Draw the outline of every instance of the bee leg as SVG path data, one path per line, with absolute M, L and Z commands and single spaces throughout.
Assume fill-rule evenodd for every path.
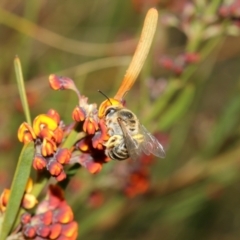
M 122 142 L 122 136 L 120 135 L 114 135 L 113 137 L 112 135 L 104 145 L 107 147 L 105 148 L 113 148 L 118 145 Z

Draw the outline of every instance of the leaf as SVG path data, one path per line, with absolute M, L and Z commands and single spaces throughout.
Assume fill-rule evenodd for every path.
M 18 88 L 20 97 L 24 112 L 26 120 L 29 125 L 31 125 L 31 120 L 29 108 L 27 99 L 25 87 L 24 82 L 21 65 L 20 59 L 16 56 L 14 60 L 14 64 L 17 81 Z
M 170 82 L 168 87 L 163 95 L 157 100 L 155 101 L 151 107 L 151 111 L 145 118 L 145 124 L 148 125 L 154 118 L 158 117 L 161 113 L 166 107 L 171 99 L 182 86 L 181 82 L 176 80 Z
M 193 85 L 189 85 L 185 87 L 182 92 L 178 98 L 174 103 L 170 105 L 168 109 L 162 116 L 158 126 L 160 130 L 167 130 L 176 122 L 177 122 L 188 109 L 191 104 L 194 97 L 195 92 L 195 88 Z
M 32 143 L 28 143 L 30 144 L 25 145 L 22 150 L 19 158 L 17 167 L 14 176 L 11 188 L 11 191 L 4 218 L 2 228 L 2 230 L 0 234 L 0 240 L 5 240 L 7 237 L 12 228 L 17 216 L 21 202 L 25 189 L 30 173 L 34 152 L 34 144 Z
M 237 129 L 239 125 L 240 120 L 239 116 L 240 106 L 240 102 L 239 93 L 238 93 L 232 97 L 229 101 L 224 110 L 212 132 L 208 140 L 205 144 L 205 148 L 203 149 L 203 153 L 205 157 L 209 157 L 213 156 L 219 152 L 226 142 L 226 140 L 232 136 L 237 133 Z

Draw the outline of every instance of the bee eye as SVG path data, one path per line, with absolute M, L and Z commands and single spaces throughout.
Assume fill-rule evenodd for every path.
M 124 118 L 128 118 L 129 119 L 133 118 L 133 114 L 131 112 L 127 111 L 121 111 L 120 115 Z
M 105 116 L 108 116 L 106 115 L 111 114 L 115 112 L 116 110 L 113 108 L 109 108 L 106 112 Z

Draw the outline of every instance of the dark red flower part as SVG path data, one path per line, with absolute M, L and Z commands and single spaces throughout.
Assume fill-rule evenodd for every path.
M 34 238 L 36 235 L 36 230 L 35 226 L 30 226 L 32 225 L 28 224 L 24 226 L 23 229 L 23 234 L 28 237 L 30 238 Z
M 60 120 L 60 116 L 59 114 L 56 110 L 52 109 L 49 109 L 47 113 L 48 116 L 55 120 L 56 123 L 59 124 L 61 119 Z
M 54 178 L 59 182 L 65 179 L 66 179 L 67 176 L 65 172 L 63 170 L 59 175 Z
M 59 149 L 56 154 L 56 156 L 55 156 L 57 161 L 62 164 L 65 164 L 69 163 L 71 155 L 71 151 L 69 149 L 65 148 L 61 149 Z
M 48 165 L 48 167 L 47 165 L 48 169 L 51 174 L 51 175 L 56 176 L 58 176 L 63 170 L 63 166 L 59 163 L 55 161 L 51 161 Z
M 81 122 L 85 120 L 86 116 L 86 112 L 82 107 L 76 106 L 78 107 L 75 107 L 72 113 L 72 119 L 77 122 Z
M 54 139 L 57 144 L 60 144 L 62 142 L 64 134 L 63 129 L 59 128 L 57 128 L 54 132 Z
M 78 149 L 82 152 L 85 153 L 90 153 L 91 149 L 90 151 L 91 147 L 91 138 L 90 136 L 86 136 L 86 137 L 77 142 L 76 147 Z
M 124 190 L 125 194 L 129 197 L 135 197 L 136 195 L 143 194 L 149 189 L 150 182 L 149 179 L 149 173 L 146 168 L 141 168 L 137 170 L 131 173 L 131 174 L 129 177 L 128 182 Z
M 221 6 L 218 11 L 219 15 L 224 18 L 226 18 L 230 16 L 230 8 L 229 7 L 225 5 L 226 6 Z
M 99 129 L 98 122 L 94 121 L 96 120 L 90 117 L 87 117 L 84 122 L 83 127 L 84 132 L 88 133 L 90 135 L 96 134 L 94 133 Z
M 50 227 L 43 224 L 40 224 L 36 226 L 37 231 L 36 229 L 36 231 L 37 235 L 43 237 L 43 238 L 47 238 L 49 235 L 51 231 Z
M 37 170 L 41 170 L 45 168 L 47 164 L 47 161 L 43 156 L 39 155 L 35 155 L 34 159 L 33 160 L 33 168 Z
M 90 173 L 95 174 L 101 171 L 102 167 L 102 163 L 98 162 L 96 162 L 94 158 L 89 154 L 84 154 L 84 153 L 80 155 L 78 159 L 80 165 L 81 165 L 87 169 Z
M 73 211 L 63 198 L 63 193 L 61 189 L 56 185 L 50 185 L 49 192 L 48 190 L 47 198 L 38 205 L 35 215 L 31 217 L 31 214 L 23 214 L 21 220 L 22 227 L 17 231 L 21 232 L 26 239 L 40 239 L 44 240 L 51 239 L 55 239 L 57 240 L 62 239 L 71 240 L 69 239 L 76 240 L 77 238 L 78 230 L 78 226 L 74 220 Z
M 105 149 L 104 148 L 103 143 L 109 139 L 109 136 L 107 132 L 108 130 L 103 119 L 102 118 L 99 122 L 99 131 L 95 133 L 95 134 L 92 138 L 92 144 L 93 148 L 101 150 Z
M 93 208 L 97 208 L 101 206 L 103 204 L 104 200 L 104 196 L 102 192 L 98 190 L 95 190 L 91 192 L 89 196 L 88 201 L 89 206 Z
M 236 17 L 236 18 L 240 17 L 240 5 L 239 1 L 236 1 L 232 3 L 229 7 L 230 12 L 232 17 Z
M 184 70 L 182 66 L 174 65 L 173 69 L 172 69 L 175 74 L 177 75 L 181 75 L 183 71 Z
M 103 150 L 105 148 L 103 144 L 104 143 L 103 140 L 102 133 L 100 132 L 96 132 L 92 138 L 92 144 L 93 148 L 100 150 Z
M 26 224 L 30 222 L 31 218 L 31 214 L 29 213 L 25 213 L 21 215 L 21 223 Z
M 53 213 L 51 210 L 49 210 L 39 215 L 40 221 L 44 223 L 44 225 L 50 225 L 52 223 Z
M 69 222 L 68 224 L 63 225 L 62 230 L 62 234 L 67 237 L 70 237 L 74 235 L 74 232 L 75 234 L 78 228 L 78 226 L 76 222 L 75 221 L 71 221 L 73 222 Z
M 161 57 L 160 60 L 160 64 L 166 69 L 171 70 L 173 68 L 174 64 L 173 60 L 171 58 L 164 56 L 166 57 Z
M 68 203 L 62 202 L 59 207 L 59 211 L 55 211 L 53 218 L 53 222 L 55 223 L 59 222 L 57 223 L 67 223 L 72 221 L 74 217 L 72 210 L 67 204 Z
M 49 77 L 49 81 L 50 87 L 54 90 L 61 90 L 70 89 L 74 89 L 76 88 L 74 83 L 73 80 L 67 77 L 58 76 L 54 74 L 51 74 Z
M 189 64 L 198 62 L 200 59 L 200 55 L 197 53 L 185 53 L 184 55 L 184 59 L 185 63 Z
M 62 189 L 56 185 L 50 185 L 49 187 L 49 191 L 48 195 L 49 197 L 48 199 L 49 205 L 54 206 L 52 207 L 57 208 L 62 201 L 64 201 L 64 193 Z
M 49 239 L 55 239 L 59 237 L 61 233 L 62 229 L 62 225 L 59 223 L 53 223 L 50 228 L 51 228 L 51 233 L 49 237 L 51 238 Z

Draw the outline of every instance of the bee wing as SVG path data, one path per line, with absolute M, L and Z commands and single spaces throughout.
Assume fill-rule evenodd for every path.
M 163 148 L 162 146 L 154 136 L 148 132 L 146 128 L 142 125 L 140 125 L 140 130 L 142 134 L 144 137 L 144 141 L 141 142 L 140 147 L 144 153 L 148 155 L 152 154 L 158 157 L 163 158 L 165 157 L 165 153 Z
M 140 144 L 136 141 L 128 131 L 124 124 L 123 124 L 121 119 L 118 119 L 119 124 L 123 132 L 123 134 L 127 150 L 129 155 L 132 160 L 136 160 L 141 156 L 142 152 L 141 147 L 140 149 Z

